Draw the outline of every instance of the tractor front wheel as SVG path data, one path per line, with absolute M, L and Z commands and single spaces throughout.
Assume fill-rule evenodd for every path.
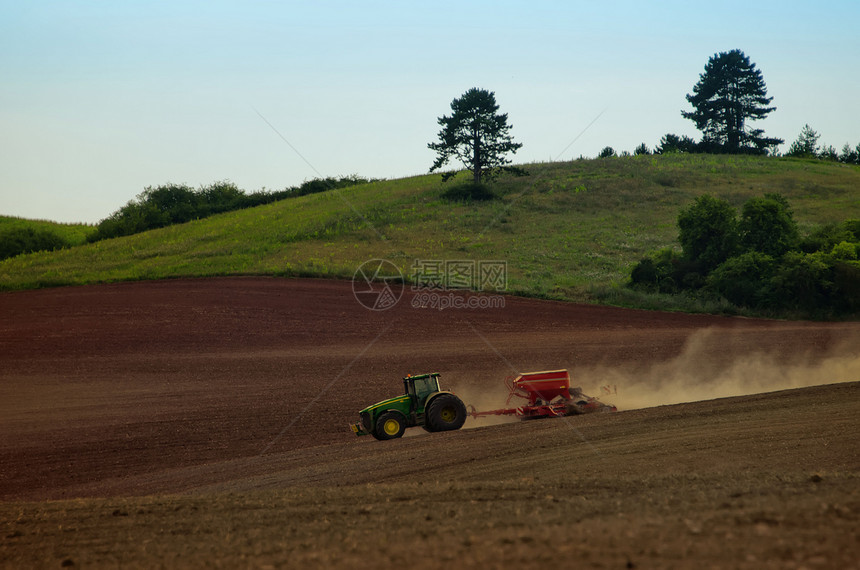
M 465 405 L 455 394 L 442 394 L 433 399 L 427 409 L 426 420 L 429 431 L 447 431 L 460 429 L 466 420 L 467 412 Z
M 378 440 L 388 440 L 402 437 L 406 428 L 406 419 L 402 414 L 396 411 L 389 411 L 380 415 L 377 421 L 373 434 Z

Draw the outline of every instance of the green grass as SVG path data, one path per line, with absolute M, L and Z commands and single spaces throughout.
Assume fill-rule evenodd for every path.
M 85 243 L 87 234 L 94 230 L 94 226 L 83 224 L 67 224 L 44 220 L 32 220 L 23 218 L 6 216 L 0 215 L 0 232 L 9 229 L 24 227 L 28 227 L 39 230 L 49 230 L 60 236 L 67 242 L 73 245 L 79 245 Z
M 507 261 L 509 292 L 539 297 L 647 305 L 660 302 L 619 292 L 632 266 L 648 252 L 676 244 L 678 211 L 701 193 L 713 193 L 739 206 L 749 197 L 779 191 L 789 200 L 802 227 L 860 217 L 860 168 L 821 161 L 740 156 L 670 155 L 641 156 L 526 165 L 530 176 L 501 178 L 492 187 L 498 199 L 459 203 L 441 197 L 454 181 L 443 184 L 438 174 L 368 184 L 291 199 L 140 234 L 52 252 L 25 255 L 0 262 L 0 289 L 12 290 L 48 286 L 160 278 L 247 274 L 351 278 L 359 264 L 371 258 L 385 258 L 397 264 L 408 278 L 415 259 Z M 687 310 L 717 310 L 710 304 L 697 308 L 695 299 L 678 307 Z

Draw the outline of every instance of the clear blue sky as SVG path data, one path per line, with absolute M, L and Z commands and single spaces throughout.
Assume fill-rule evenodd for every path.
M 642 141 L 653 148 L 665 132 L 700 136 L 680 112 L 710 55 L 739 47 L 760 67 L 777 111 L 755 125 L 790 143 L 808 122 L 828 145 L 860 144 L 860 3 L 850 0 L 817 3 L 792 1 L 650 2 L 635 1 L 423 2 L 384 1 L 246 2 L 203 1 L 71 2 L 0 1 L 0 214 L 68 221 L 97 222 L 150 186 L 172 181 L 197 187 L 227 178 L 247 191 L 284 188 L 318 176 L 359 175 L 394 178 L 427 172 L 435 155 L 425 146 L 436 138 L 438 116 L 449 113 L 451 100 L 475 86 L 494 91 L 503 112 L 508 112 L 514 138 L 524 144 L 514 161 L 527 162 L 595 156 L 604 145 L 630 151 Z M 600 114 L 600 118 L 562 155 L 566 146 Z M 306 160 L 281 139 L 265 121 L 269 121 Z

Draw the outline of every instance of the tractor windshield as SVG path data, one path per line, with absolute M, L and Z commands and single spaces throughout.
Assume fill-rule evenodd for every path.
M 415 395 L 420 400 L 422 400 L 432 393 L 439 391 L 438 376 L 428 376 L 423 378 L 413 378 L 412 381 L 414 388 L 410 389 L 410 395 Z

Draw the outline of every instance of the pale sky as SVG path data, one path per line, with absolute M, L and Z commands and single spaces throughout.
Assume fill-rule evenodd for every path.
M 691 110 L 685 99 L 713 54 L 738 48 L 760 68 L 777 111 L 754 125 L 791 143 L 806 123 L 821 134 L 821 142 L 837 147 L 860 144 L 860 2 L 742 1 L 699 2 L 585 1 L 471 2 L 305 1 L 115 1 L 81 2 L 0 0 L 0 214 L 69 222 L 98 222 L 148 187 L 174 181 L 196 187 L 226 178 L 247 191 L 280 189 L 319 176 L 361 175 L 368 177 L 398 178 L 427 172 L 435 157 L 426 144 L 436 139 L 438 116 L 450 113 L 450 101 L 474 86 L 494 91 L 502 112 L 508 113 L 514 139 L 524 145 L 514 157 L 515 163 L 593 157 L 605 146 L 631 151 L 643 141 L 652 149 L 666 132 L 701 137 L 680 111 Z

